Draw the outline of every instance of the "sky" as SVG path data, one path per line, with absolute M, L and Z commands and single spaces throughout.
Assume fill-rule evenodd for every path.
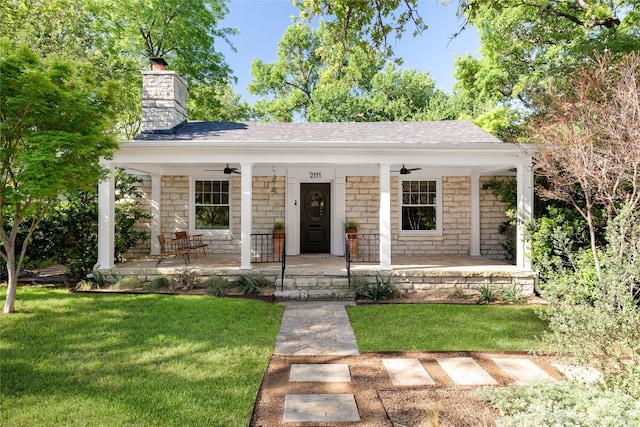
M 439 88 L 450 93 L 455 83 L 453 64 L 456 57 L 470 53 L 478 56 L 480 44 L 476 29 L 468 26 L 458 37 L 451 39 L 452 35 L 458 32 L 463 23 L 456 17 L 457 1 L 450 1 L 450 6 L 444 6 L 440 0 L 420 0 L 419 11 L 429 28 L 421 35 L 414 38 L 410 29 L 399 42 L 392 41 L 396 55 L 404 59 L 403 67 L 429 72 Z M 291 17 L 297 15 L 297 11 L 288 0 L 230 0 L 228 4 L 229 12 L 221 24 L 222 27 L 230 27 L 239 29 L 239 34 L 230 38 L 237 51 L 235 53 L 224 44 L 218 46 L 238 81 L 234 88 L 245 100 L 252 102 L 257 98 L 247 92 L 247 87 L 252 79 L 250 71 L 252 61 L 259 58 L 265 62 L 275 62 L 279 40 L 286 29 L 292 22 Z

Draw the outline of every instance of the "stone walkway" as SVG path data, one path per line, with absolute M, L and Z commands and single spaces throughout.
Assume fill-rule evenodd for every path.
M 351 327 L 345 307 L 346 302 L 324 301 L 316 302 L 289 302 L 283 303 L 286 307 L 276 344 L 274 353 L 278 355 L 358 355 L 359 353 L 354 333 Z
M 356 341 L 343 302 L 287 302 L 275 350 L 275 355 L 290 355 L 347 356 L 359 354 Z M 428 372 L 435 369 L 444 371 L 448 378 L 444 381 L 463 386 L 499 385 L 498 381 L 471 357 L 436 357 L 437 368 L 431 367 L 416 358 L 397 358 L 389 357 L 381 360 L 392 385 L 401 387 L 430 386 L 438 384 Z M 320 394 L 285 394 L 283 422 L 315 422 L 319 423 L 336 422 L 356 422 L 360 420 L 355 395 L 346 393 L 324 393 Z M 288 383 L 312 382 L 317 383 L 351 383 L 351 376 L 349 363 L 299 364 L 291 363 Z M 529 384 L 535 381 L 547 380 L 552 381 L 556 380 L 527 356 L 505 357 L 497 356 L 488 358 L 499 367 L 504 377 L 510 378 L 510 382 L 516 384 Z

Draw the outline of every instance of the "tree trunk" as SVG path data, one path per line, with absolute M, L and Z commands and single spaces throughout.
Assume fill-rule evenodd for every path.
M 591 247 L 592 252 L 594 259 L 594 264 L 596 271 L 599 282 L 602 278 L 601 275 L 601 271 L 596 238 L 595 227 L 593 223 L 593 218 L 590 205 L 587 210 L 587 221 L 589 230 Z
M 15 303 L 17 286 L 18 278 L 18 272 L 16 271 L 15 252 L 15 247 L 7 247 L 5 246 L 7 258 L 7 264 L 6 262 L 8 277 L 8 285 L 3 313 L 11 313 L 15 312 Z

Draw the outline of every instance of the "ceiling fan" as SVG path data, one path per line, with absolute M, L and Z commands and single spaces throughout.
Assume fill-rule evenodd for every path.
M 225 168 L 222 170 L 204 170 L 207 171 L 213 171 L 218 172 L 222 171 L 223 173 L 228 175 L 233 174 L 240 174 L 242 173 L 238 171 L 238 168 L 233 167 L 229 167 L 229 164 L 227 164 Z
M 415 168 L 406 168 L 404 164 L 401 169 L 398 171 L 391 171 L 394 172 L 398 172 L 402 175 L 407 175 L 411 173 L 413 171 L 421 170 L 422 168 L 419 167 Z

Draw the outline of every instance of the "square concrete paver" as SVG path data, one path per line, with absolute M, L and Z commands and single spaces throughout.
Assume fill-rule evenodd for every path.
M 579 366 L 561 363 L 553 361 L 549 363 L 558 371 L 568 379 L 577 381 L 583 383 L 595 383 L 601 380 L 601 373 L 596 369 L 592 367 Z
M 360 421 L 360 419 L 354 396 L 351 394 L 296 394 L 296 395 L 285 395 L 284 416 L 284 422 L 341 422 Z
M 289 382 L 351 382 L 350 370 L 348 364 L 291 364 Z
M 433 385 L 435 385 L 435 383 L 418 359 L 383 359 L 382 361 L 388 373 L 393 384 L 399 386 Z
M 437 361 L 450 378 L 458 385 L 496 385 L 499 383 L 492 377 L 471 357 L 458 357 L 456 358 L 438 358 Z
M 519 385 L 527 385 L 537 381 L 546 380 L 554 380 L 553 378 L 529 359 L 505 358 L 491 358 L 501 369 Z

